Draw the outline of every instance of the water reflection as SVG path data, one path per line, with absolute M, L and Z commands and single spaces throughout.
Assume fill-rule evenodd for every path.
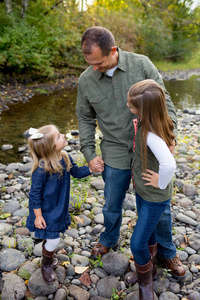
M 26 144 L 26 140 L 23 138 L 22 133 L 31 127 L 39 128 L 44 125 L 50 124 L 54 124 L 59 127 L 60 131 L 65 134 L 69 132 L 74 129 L 78 129 L 78 124 L 75 112 L 75 106 L 77 94 L 77 90 L 62 91 L 57 91 L 55 94 L 47 96 L 48 95 L 38 95 L 31 98 L 30 102 L 26 103 L 22 103 L 11 105 L 9 110 L 2 113 L 0 124 L 0 132 L 1 140 L 0 147 L 5 144 L 12 144 L 14 148 L 7 151 L 0 151 L 0 163 L 7 163 L 16 162 L 20 160 L 18 153 L 18 148 L 24 144 Z
M 59 127 L 61 132 L 67 134 L 72 130 L 78 128 L 78 124 L 75 112 L 76 99 L 77 95 L 77 90 L 61 90 L 63 91 L 58 91 L 51 95 L 38 95 L 31 98 L 30 102 L 24 104 L 21 103 L 10 106 L 10 110 L 2 113 L 0 124 L 0 134 L 1 138 L 0 147 L 5 144 L 13 144 L 13 149 L 6 151 L 0 151 L 0 163 L 8 163 L 21 161 L 21 158 L 18 153 L 18 148 L 26 143 L 26 141 L 21 134 L 30 127 L 35 127 L 37 128 L 49 124 L 54 124 Z M 200 103 L 199 99 L 200 91 L 200 77 L 192 76 L 190 80 L 178 81 L 166 81 L 165 84 L 167 89 L 170 93 L 174 103 L 177 109 L 191 108 L 200 110 Z
M 182 110 L 186 108 L 191 108 L 195 110 L 200 109 L 200 77 L 198 77 L 194 75 L 189 80 L 175 81 L 165 81 L 165 85 L 167 90 L 169 91 L 176 108 L 176 109 L 180 109 Z

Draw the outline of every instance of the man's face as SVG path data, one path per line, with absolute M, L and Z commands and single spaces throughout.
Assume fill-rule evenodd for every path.
M 84 54 L 85 59 L 87 63 L 88 63 L 92 66 L 94 71 L 98 70 L 99 72 L 103 73 L 117 65 L 118 61 L 118 55 L 117 48 L 115 47 L 113 47 L 109 55 L 107 56 L 102 56 L 102 54 L 101 49 L 97 46 L 93 46 L 91 54 Z

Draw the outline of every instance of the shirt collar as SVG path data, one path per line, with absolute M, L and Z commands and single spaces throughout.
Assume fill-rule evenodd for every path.
M 125 72 L 126 72 L 125 56 L 124 50 L 123 52 L 118 46 L 117 49 L 117 50 L 119 54 L 118 66 L 117 69 L 119 69 Z M 103 75 L 107 76 L 105 74 L 100 72 L 97 69 L 95 72 L 94 70 L 94 75 L 95 75 L 97 79 L 101 79 Z

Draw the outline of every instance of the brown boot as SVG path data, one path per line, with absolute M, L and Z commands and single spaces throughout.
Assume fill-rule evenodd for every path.
M 153 284 L 152 273 L 152 264 L 151 260 L 145 265 L 139 265 L 135 262 L 136 271 L 138 280 L 139 288 L 139 300 L 153 300 L 154 298 Z
M 52 267 L 55 269 L 58 265 L 59 263 L 57 258 L 55 254 L 54 255 L 53 262 L 52 263 Z M 46 238 L 44 241 L 43 239 L 42 248 L 43 250 L 44 248 L 44 246 L 46 242 Z
M 155 277 L 156 275 L 156 265 L 157 249 L 157 242 L 155 245 L 151 245 L 149 246 L 149 250 L 151 255 L 151 259 L 153 267 L 152 268 L 152 276 Z M 136 272 L 131 273 L 133 274 L 128 275 L 125 279 L 125 283 L 128 285 L 135 285 L 133 284 L 137 283 L 137 276 Z
M 46 283 L 51 283 L 55 281 L 56 279 L 55 273 L 54 270 L 55 267 L 54 262 L 54 251 L 51 252 L 46 250 L 44 245 L 42 252 L 42 256 L 43 254 L 41 265 L 41 270 L 43 278 Z

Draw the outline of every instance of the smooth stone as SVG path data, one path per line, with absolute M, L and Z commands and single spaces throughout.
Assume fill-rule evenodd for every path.
M 4 249 L 0 251 L 0 269 L 4 271 L 11 271 L 15 269 L 26 261 L 26 259 L 24 255 L 21 251 L 13 249 L 11 249 L 7 248 L 9 249 Z
M 113 289 L 115 290 L 119 290 L 120 288 L 120 284 L 116 277 L 110 276 L 109 276 L 100 280 L 97 284 L 97 288 L 99 296 L 110 299 L 112 294 L 113 294 Z
M 126 194 L 126 196 L 123 203 L 123 209 L 126 210 L 130 210 L 132 211 L 136 208 L 136 204 L 135 195 L 130 194 Z
M 195 234 L 191 234 L 188 238 L 188 240 L 190 247 L 197 251 L 200 249 L 200 234 L 193 233 Z
M 96 190 L 104 190 L 105 183 L 104 183 L 103 179 L 96 179 L 98 180 L 94 180 L 90 183 L 92 188 Z
M 20 209 L 20 205 L 18 201 L 14 201 L 12 200 L 10 201 L 4 205 L 3 209 L 5 213 L 13 213 L 17 210 Z
M 179 300 L 179 297 L 173 293 L 172 292 L 168 292 L 168 291 L 163 293 L 159 296 L 159 300 L 170 300 L 168 299 L 173 300 Z
M 18 170 L 19 165 L 17 164 L 19 163 L 12 163 L 8 165 L 7 165 L 5 169 L 5 171 L 9 171 Z
M 7 234 L 8 232 L 12 231 L 13 227 L 12 225 L 4 223 L 0 223 L 0 234 L 3 235 Z
M 73 298 L 73 299 L 80 300 L 88 300 L 90 297 L 90 293 L 78 286 L 72 284 L 68 287 L 69 293 Z
M 103 226 L 104 222 L 104 217 L 103 213 L 99 213 L 101 214 L 97 214 L 94 218 L 94 222 L 98 224 L 102 224 Z
M 195 221 L 189 217 L 181 213 L 178 213 L 176 216 L 177 220 L 181 221 L 182 222 L 190 225 L 197 226 L 198 224 L 199 223 Z
M 16 242 L 16 238 L 12 237 L 4 236 L 2 242 L 1 242 L 3 247 L 6 248 L 15 248 L 17 243 Z
M 76 254 L 72 256 L 71 261 L 72 265 L 77 266 L 88 266 L 89 264 L 89 262 L 88 258 L 87 258 L 84 256 L 78 255 Z
M 105 271 L 109 274 L 115 276 L 119 276 L 124 274 L 128 267 L 129 263 L 129 262 L 128 258 L 124 254 L 116 252 L 109 252 L 103 256 L 101 260 L 102 260 L 103 266 L 104 271 Z
M 34 296 L 39 296 L 37 295 L 43 296 L 48 295 L 57 291 L 59 284 L 58 280 L 56 280 L 50 284 L 44 282 L 41 271 L 40 267 L 39 269 L 34 272 L 31 276 L 28 282 L 28 287 L 30 291 Z
M 19 300 L 24 299 L 25 293 L 27 289 L 27 288 L 23 279 L 22 279 L 18 276 L 14 274 L 8 273 L 3 276 L 3 286 L 1 296 L 1 300 L 15 300 L 13 299 Z
M 188 197 L 197 195 L 197 189 L 195 185 L 191 184 L 186 183 L 188 184 L 183 184 L 183 193 Z

